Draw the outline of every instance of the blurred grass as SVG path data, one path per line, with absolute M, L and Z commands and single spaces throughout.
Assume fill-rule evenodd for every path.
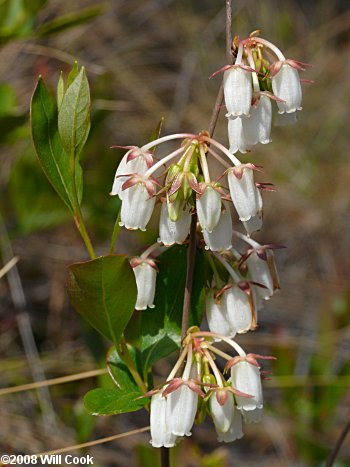
M 29 100 L 38 74 L 42 74 L 54 91 L 60 70 L 66 71 L 75 59 L 86 66 L 93 97 L 92 129 L 83 159 L 85 171 L 84 210 L 100 253 L 106 253 L 119 202 L 108 195 L 122 152 L 108 148 L 113 145 L 141 144 L 148 139 L 161 117 L 165 117 L 163 132 L 206 129 L 216 95 L 219 79 L 207 80 L 212 72 L 225 64 L 224 37 L 224 2 L 191 0 L 99 1 L 37 0 L 33 2 L 13 2 L 17 8 L 3 13 L 0 34 L 2 41 L 0 68 L 0 208 L 9 226 L 15 251 L 21 258 L 19 266 L 43 363 L 49 378 L 96 367 L 103 357 L 101 349 L 93 360 L 90 353 L 97 338 L 83 330 L 81 322 L 69 309 L 65 291 L 65 266 L 86 256 L 68 214 L 44 178 L 35 159 L 28 129 Z M 349 145 L 349 37 L 350 13 L 346 1 L 234 1 L 234 33 L 243 36 L 257 28 L 291 57 L 314 65 L 303 77 L 316 81 L 313 85 L 304 85 L 303 110 L 295 127 L 274 127 L 271 145 L 256 147 L 249 158 L 265 167 L 264 180 L 277 184 L 277 192 L 265 195 L 265 224 L 258 240 L 286 244 L 288 248 L 277 255 L 283 288 L 261 312 L 259 333 L 241 336 L 240 342 L 256 353 L 274 354 L 279 358 L 272 368 L 276 377 L 266 384 L 267 413 L 262 426 L 247 426 L 247 436 L 239 442 L 218 447 L 211 425 L 207 423 L 194 430 L 194 436 L 180 445 L 177 455 L 183 465 L 204 466 L 320 466 L 349 416 L 349 366 L 350 344 L 349 311 L 349 186 L 350 182 Z M 50 388 L 60 425 L 54 436 L 43 432 L 34 391 L 0 399 L 2 449 L 9 452 L 37 452 L 146 425 L 148 415 L 123 416 L 97 420 L 83 413 L 79 398 L 94 384 L 89 380 Z M 2 386 L 22 384 L 30 378 L 14 320 L 6 282 L 1 280 L 0 287 Z M 100 466 L 149 465 L 155 462 L 141 442 L 147 443 L 148 435 L 140 435 L 135 438 L 91 449 Z M 87 22 L 44 37 L 35 36 L 62 16 L 71 17 L 87 8 L 102 6 L 103 12 Z M 150 242 L 156 236 L 155 230 L 118 239 L 120 250 L 135 252 L 143 242 Z M 216 132 L 216 137 L 227 143 L 225 117 L 221 115 Z M 344 445 L 338 466 L 350 465 L 350 445 Z M 0 4 L 5 8 L 11 0 Z

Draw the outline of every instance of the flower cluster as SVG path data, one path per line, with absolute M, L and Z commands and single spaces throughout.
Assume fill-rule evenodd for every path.
M 262 419 L 263 401 L 261 382 L 262 372 L 257 360 L 274 358 L 252 354 L 246 354 L 242 348 L 234 341 L 218 334 L 200 331 L 196 328 L 191 328 L 185 338 L 182 353 L 165 382 L 145 395 L 151 397 L 151 444 L 155 447 L 173 447 L 179 438 L 191 435 L 191 430 L 195 420 L 202 421 L 207 411 L 212 418 L 218 437 L 218 441 L 231 442 L 243 436 L 243 423 L 257 423 Z M 223 340 L 234 349 L 237 355 L 233 357 L 216 348 L 215 343 L 217 339 Z M 216 364 L 216 356 L 220 357 L 227 362 L 224 369 L 225 374 L 229 372 L 229 378 L 225 379 L 224 375 Z M 182 376 L 177 376 L 183 366 Z
M 155 260 L 156 251 L 187 242 L 190 231 L 197 236 L 197 245 L 205 249 L 212 276 L 206 288 L 206 315 L 209 331 L 189 330 L 178 361 L 164 384 L 146 394 L 151 397 L 151 442 L 154 447 L 173 447 L 178 438 L 190 435 L 195 418 L 200 421 L 207 410 L 212 418 L 220 441 L 229 442 L 243 436 L 242 423 L 260 422 L 263 406 L 259 358 L 272 358 L 246 353 L 232 338 L 236 335 L 255 329 L 258 321 L 258 312 L 280 286 L 274 259 L 274 250 L 283 246 L 272 244 L 261 245 L 250 237 L 262 228 L 263 191 L 274 191 L 272 183 L 255 182 L 255 172 L 262 172 L 262 167 L 247 161 L 242 162 L 235 156 L 237 152 L 245 153 L 258 143 L 265 144 L 271 142 L 272 100 L 276 102 L 283 123 L 291 123 L 301 108 L 302 91 L 299 73 L 306 65 L 295 60 L 287 59 L 277 47 L 254 32 L 246 39 L 235 38 L 233 45 L 236 58 L 234 65 L 227 65 L 213 75 L 224 72 L 223 81 L 225 105 L 227 110 L 229 149 L 206 132 L 174 134 L 157 138 L 141 147 L 129 146 L 117 170 L 111 194 L 118 195 L 121 200 L 120 225 L 131 230 L 146 229 L 156 205 L 160 203 L 159 238 L 141 256 L 132 258 L 130 262 L 135 275 L 138 293 L 135 308 L 141 310 L 154 307 L 157 271 Z M 230 371 L 230 377 L 226 380 L 215 362 L 215 355 L 226 359 L 225 372 Z M 221 340 L 235 349 L 238 355 L 232 357 L 216 347 Z M 155 149 L 174 142 L 181 142 L 160 157 L 155 155 Z M 245 234 L 233 229 L 233 221 L 238 220 L 242 223 Z M 233 243 L 233 238 L 247 245 L 241 254 Z M 219 177 L 212 175 L 212 160 L 221 168 Z M 181 376 L 177 375 L 184 364 Z
M 302 109 L 301 105 L 302 97 L 301 82 L 298 72 L 310 65 L 291 59 L 286 59 L 280 49 L 270 42 L 262 38 L 258 37 L 259 31 L 255 31 L 247 38 L 241 41 L 235 37 L 236 57 L 235 64 L 225 66 L 213 75 L 224 71 L 224 89 L 225 103 L 227 111 L 230 152 L 235 153 L 239 151 L 246 154 L 256 143 L 266 144 L 270 142 L 272 115 L 272 108 L 271 99 L 276 102 L 280 116 L 278 124 L 282 125 L 296 122 L 296 112 Z

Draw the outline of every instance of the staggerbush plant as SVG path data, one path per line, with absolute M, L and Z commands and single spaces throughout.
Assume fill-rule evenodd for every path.
M 272 183 L 255 182 L 255 173 L 263 170 L 250 160 L 242 162 L 236 153 L 249 153 L 257 143 L 269 144 L 274 101 L 283 124 L 293 122 L 301 108 L 302 95 L 299 74 L 306 64 L 286 58 L 278 48 L 255 31 L 247 38 L 231 38 L 230 1 L 227 8 L 227 64 L 212 76 L 223 74 L 223 80 L 208 130 L 161 135 L 161 124 L 152 140 L 140 147 L 130 144 L 116 171 L 110 195 L 120 197 L 121 207 L 113 232 L 109 254 L 97 258 L 82 215 L 83 173 L 79 160 L 90 130 L 90 92 L 85 70 L 75 64 L 66 80 L 60 75 L 56 100 L 48 92 L 40 76 L 32 99 L 31 116 L 33 140 L 40 164 L 51 184 L 71 212 L 92 260 L 70 265 L 68 275 L 68 293 L 73 307 L 101 334 L 113 344 L 107 355 L 107 368 L 116 385 L 114 389 L 96 388 L 86 394 L 84 401 L 86 409 L 94 415 L 110 415 L 139 410 L 144 407 L 150 410 L 151 442 L 154 447 L 172 447 L 184 436 L 190 436 L 194 421 L 201 422 L 207 413 L 212 418 L 219 441 L 230 442 L 243 436 L 245 423 L 258 423 L 263 415 L 262 372 L 259 361 L 274 357 L 246 353 L 238 343 L 240 334 L 256 330 L 259 312 L 280 286 L 274 259 L 274 250 L 283 246 L 270 243 L 262 245 L 251 236 L 263 226 L 263 191 L 273 191 Z M 113 252 L 120 227 L 132 230 L 146 230 L 156 204 L 161 204 L 158 240 L 141 254 L 130 257 Z M 175 365 L 160 385 L 154 386 L 151 369 L 155 363 L 180 348 L 180 353 Z M 213 135 L 221 104 L 220 95 L 225 99 L 229 147 L 214 139 Z M 214 178 L 211 168 L 214 160 L 222 175 Z M 131 320 L 136 309 L 141 313 L 140 320 Z M 132 341 L 125 336 L 133 334 Z M 230 349 L 223 351 L 222 344 Z

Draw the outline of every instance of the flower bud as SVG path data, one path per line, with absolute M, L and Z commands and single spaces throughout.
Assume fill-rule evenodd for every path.
M 249 116 L 251 106 L 252 94 L 251 72 L 243 69 L 239 66 L 235 66 L 225 71 L 223 80 L 225 103 L 227 110 L 226 117 L 238 117 L 244 115 Z
M 135 307 L 136 310 L 144 310 L 147 308 L 154 308 L 155 306 L 153 303 L 155 294 L 156 280 L 157 271 L 156 271 L 155 267 L 149 264 L 149 260 L 138 260 L 142 262 L 137 263 L 138 258 L 131 261 L 136 281 L 137 289 L 137 301 Z M 133 265 L 136 263 L 137 265 Z
M 231 381 L 233 388 L 254 397 L 249 398 L 236 395 L 237 408 L 241 410 L 250 411 L 263 408 L 263 401 L 261 380 L 259 367 L 256 366 L 245 360 L 238 360 L 231 368 Z
M 159 236 L 158 242 L 162 242 L 166 246 L 170 246 L 176 243 L 182 244 L 186 239 L 189 233 L 191 221 L 191 215 L 188 209 L 181 212 L 181 215 L 177 221 L 172 221 L 169 216 L 167 202 L 162 204 L 159 227 Z
M 138 183 L 124 190 L 124 191 L 121 209 L 121 220 L 120 225 L 132 230 L 140 229 L 144 231 L 152 215 L 156 199 L 155 197 L 150 197 L 145 185 L 141 183 Z
M 302 92 L 298 70 L 287 63 L 283 63 L 278 72 L 271 78 L 273 91 L 276 96 L 286 102 L 277 101 L 277 105 L 281 114 L 285 113 L 291 113 L 301 109 Z
M 169 448 L 175 446 L 176 441 L 176 437 L 169 429 L 169 425 L 167 422 L 166 414 L 167 400 L 161 393 L 157 393 L 151 397 L 150 416 L 151 445 L 156 448 L 163 447 Z
M 196 206 L 198 218 L 201 228 L 207 230 L 210 234 L 217 225 L 219 221 L 221 213 L 221 197 L 219 193 L 212 187 L 207 185 L 203 194 L 197 198 L 196 202 Z

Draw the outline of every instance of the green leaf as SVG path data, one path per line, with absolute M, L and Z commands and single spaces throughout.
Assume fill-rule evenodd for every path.
M 65 87 L 65 91 L 70 86 L 77 76 L 78 76 L 79 72 L 78 62 L 76 61 L 75 61 L 71 70 L 69 74 L 68 73 L 67 82 Z
M 145 371 L 157 361 L 173 352 L 180 346 L 182 313 L 186 275 L 187 249 L 183 246 L 175 246 L 159 257 L 159 267 L 160 271 L 157 278 L 155 308 L 149 311 L 142 312 L 141 321 L 141 339 L 142 365 Z M 204 287 L 206 269 L 204 255 L 200 250 L 197 254 L 191 302 L 190 326 L 200 324 L 203 305 Z
M 115 347 L 114 346 L 109 349 L 107 356 L 107 367 L 110 375 L 113 380 L 118 387 L 120 389 L 132 391 L 137 391 L 138 387 L 133 378 L 127 366 L 121 359 Z M 132 359 L 137 367 L 136 356 L 136 351 L 133 347 L 129 346 L 129 353 Z
M 57 122 L 57 108 L 54 100 L 48 93 L 41 77 L 40 76 L 31 101 L 31 125 L 33 142 L 41 166 L 50 183 L 71 211 L 74 212 L 76 203 L 73 194 L 73 181 L 71 177 L 69 163 L 69 158 L 63 147 L 58 133 Z M 81 201 L 83 184 L 82 171 L 78 161 L 76 161 L 76 182 L 79 202 Z
M 164 121 L 164 117 L 161 117 L 161 118 L 158 123 L 156 128 L 155 129 L 152 133 L 150 137 L 149 142 L 151 142 L 159 138 L 161 133 Z M 154 146 L 154 147 L 150 149 L 150 152 L 154 153 L 157 147 L 158 146 Z
M 100 5 L 86 8 L 77 12 L 66 14 L 54 19 L 51 21 L 41 25 L 34 33 L 38 36 L 46 36 L 51 34 L 58 33 L 67 29 L 73 27 L 86 23 L 103 13 L 105 9 L 105 5 Z
M 135 391 L 116 389 L 97 388 L 88 392 L 84 397 L 84 404 L 87 411 L 93 415 L 110 415 L 136 411 L 142 409 L 148 402 L 147 398 L 136 399 L 141 396 L 140 391 Z
M 58 117 L 58 127 L 63 147 L 69 156 L 78 156 L 86 142 L 90 128 L 90 95 L 89 86 L 84 67 L 82 67 L 79 73 L 66 91 L 62 101 Z
M 77 263 L 70 265 L 68 273 L 68 294 L 73 307 L 98 331 L 104 336 L 117 344 L 125 328 L 133 313 L 136 300 L 136 285 L 134 275 L 126 255 L 111 255 L 98 258 L 94 260 L 82 263 Z

